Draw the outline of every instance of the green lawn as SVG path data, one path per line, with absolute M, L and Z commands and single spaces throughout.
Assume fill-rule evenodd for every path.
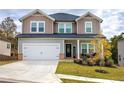
M 13 61 L 0 61 L 0 66 L 3 65 L 15 62 Z
M 95 82 L 85 81 L 75 80 L 69 79 L 65 79 L 61 78 L 61 79 L 63 82 L 64 83 L 97 83 Z
M 95 69 L 100 69 L 100 67 L 98 66 L 84 66 L 69 62 L 59 62 L 56 73 L 61 74 L 66 74 L 71 75 L 82 76 L 96 78 L 106 79 L 115 80 L 119 80 L 124 81 L 124 68 L 122 67 L 112 68 L 106 67 L 102 67 L 102 69 L 108 71 L 108 73 L 106 74 L 95 72 Z

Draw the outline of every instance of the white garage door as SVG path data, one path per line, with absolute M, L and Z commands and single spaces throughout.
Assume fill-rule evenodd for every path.
M 51 60 L 49 59 L 54 60 L 52 59 L 56 60 L 59 59 L 60 48 L 60 44 L 56 43 L 43 43 L 37 44 L 33 43 L 35 44 L 31 43 L 33 44 L 29 43 L 31 44 L 23 44 L 23 59 L 26 60 Z

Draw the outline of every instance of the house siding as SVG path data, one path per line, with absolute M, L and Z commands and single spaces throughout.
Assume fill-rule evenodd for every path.
M 45 16 L 41 14 L 37 13 L 29 17 L 27 17 L 27 18 L 23 20 L 22 27 L 22 33 L 30 33 L 30 22 L 33 21 L 45 21 L 45 33 L 50 34 L 54 33 L 53 32 L 53 20 L 52 20 Z
M 77 29 L 78 29 L 77 34 L 87 34 L 87 33 L 85 33 L 85 23 L 86 21 L 91 21 L 92 22 L 92 30 L 93 32 L 91 34 L 99 34 L 99 31 L 100 31 L 100 22 L 97 20 L 92 18 L 83 18 L 77 21 L 77 26 L 78 28 Z M 90 33 L 89 34 L 90 34 Z
M 10 56 L 11 54 L 11 45 L 9 49 L 7 49 L 7 44 L 11 44 L 12 43 L 8 42 L 0 40 L 0 54 Z
M 120 66 L 124 66 L 124 48 L 123 50 L 124 44 L 124 40 L 122 40 L 118 42 L 118 61 Z M 119 55 L 121 58 L 121 60 L 119 60 Z

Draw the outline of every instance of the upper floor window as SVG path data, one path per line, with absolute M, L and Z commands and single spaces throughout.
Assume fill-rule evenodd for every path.
M 72 23 L 58 23 L 58 32 L 61 33 L 72 33 Z
M 30 28 L 31 32 L 45 32 L 45 22 L 43 21 L 31 21 L 31 30 Z
M 59 29 L 59 33 L 64 33 L 65 32 L 64 29 L 65 31 L 64 27 L 65 29 L 64 24 L 63 25 L 62 23 L 58 25 Z
M 88 33 L 92 33 L 92 22 L 85 22 L 85 32 Z

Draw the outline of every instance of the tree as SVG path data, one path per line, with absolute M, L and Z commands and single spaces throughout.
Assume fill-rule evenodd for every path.
M 14 20 L 9 17 L 6 18 L 1 22 L 0 27 L 0 37 L 2 37 L 2 38 L 10 40 L 11 44 L 11 56 L 16 58 L 17 54 L 17 46 L 18 48 L 17 43 L 17 38 L 15 37 L 18 33 L 16 31 L 17 26 L 16 25 L 14 22 Z
M 115 64 L 118 64 L 118 51 L 117 44 L 119 40 L 123 38 L 122 35 L 117 35 L 119 36 L 116 35 L 114 36 L 110 39 L 111 46 L 112 46 L 111 50 L 112 54 L 112 59 L 113 59 Z
M 97 53 L 98 53 L 100 59 L 104 60 L 110 58 L 112 54 L 110 50 L 111 50 L 111 45 L 107 39 L 105 37 L 104 39 L 102 33 L 98 34 L 100 35 L 97 35 L 96 39 L 92 40 L 91 42 L 95 47 L 97 49 Z
M 16 25 L 14 22 L 14 20 L 9 17 L 8 17 L 4 19 L 0 25 L 1 29 L 3 29 L 5 31 L 7 39 L 9 37 L 14 37 L 15 35 L 17 26 Z

